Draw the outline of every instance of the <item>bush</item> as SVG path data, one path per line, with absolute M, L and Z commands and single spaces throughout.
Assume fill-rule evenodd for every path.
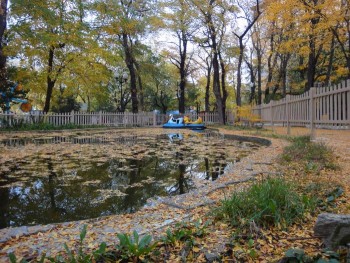
M 258 225 L 264 227 L 281 225 L 285 227 L 291 224 L 296 220 L 302 217 L 308 208 L 314 207 L 315 202 L 311 199 L 304 195 L 300 195 L 294 190 L 294 186 L 280 178 L 267 178 L 269 179 L 253 184 L 248 190 L 241 192 L 234 192 L 231 197 L 222 201 L 221 206 L 214 211 L 217 218 L 228 219 L 233 226 L 248 226 L 253 222 Z

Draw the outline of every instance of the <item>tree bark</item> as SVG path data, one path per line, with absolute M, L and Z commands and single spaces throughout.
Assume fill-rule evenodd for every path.
M 335 47 L 335 37 L 333 34 L 331 45 L 329 59 L 329 61 L 327 69 L 327 73 L 325 81 L 326 86 L 331 84 L 331 81 L 330 81 L 333 68 L 333 64 Z
M 183 114 L 185 113 L 185 90 L 186 86 L 187 70 L 186 66 L 187 54 L 187 46 L 188 42 L 186 33 L 183 29 L 178 33 L 179 41 L 179 52 L 180 56 L 179 67 L 180 78 L 179 89 L 179 112 Z
M 216 29 L 213 22 L 211 13 L 209 11 L 206 16 L 206 21 L 209 31 L 211 41 L 213 57 L 213 92 L 215 96 L 216 100 L 216 107 L 218 112 L 219 122 L 224 125 L 225 121 L 225 120 L 223 112 L 223 101 L 221 92 L 220 81 L 220 70 L 218 58 L 219 53 L 218 49 L 218 45 L 216 37 L 217 35 Z M 215 0 L 211 0 L 210 3 L 211 8 L 214 4 Z
M 55 49 L 52 45 L 49 50 L 48 68 L 47 71 L 47 89 L 44 107 L 43 112 L 47 113 L 50 109 L 50 104 L 53 90 L 56 80 L 55 78 L 52 78 L 53 68 L 54 51 Z
M 258 87 L 258 92 L 257 103 L 258 105 L 262 104 L 262 88 L 261 84 L 262 80 L 262 54 L 260 46 L 256 49 L 257 53 L 257 71 L 258 83 L 257 81 Z
M 206 60 L 207 68 L 206 84 L 205 93 L 205 112 L 209 112 L 210 110 L 210 90 L 211 80 L 212 62 L 212 58 L 210 53 L 210 56 L 207 57 L 207 61 Z M 210 59 L 210 61 L 208 61 L 209 57 Z
M 129 71 L 130 79 L 130 88 L 131 94 L 132 108 L 132 112 L 137 114 L 138 110 L 138 106 L 137 87 L 137 83 L 135 70 L 133 60 L 132 52 L 128 39 L 128 34 L 124 33 L 122 34 L 123 42 L 123 47 L 125 55 L 125 62 Z
M 241 82 L 242 84 L 241 77 L 241 70 L 243 58 L 244 50 L 243 39 L 244 38 L 240 36 L 239 39 L 239 50 L 240 50 L 238 62 L 237 69 L 237 78 L 236 95 L 236 102 L 237 106 L 241 106 Z
M 7 12 L 8 0 L 1 0 L 0 13 L 0 79 L 1 83 L 0 84 L 2 84 L 2 82 L 6 81 L 6 64 L 7 58 L 3 51 L 4 47 L 5 39 L 5 33 L 7 26 Z
M 226 102 L 228 95 L 228 91 L 227 93 L 225 78 L 226 80 L 226 69 L 224 61 L 222 58 L 221 53 L 219 53 L 219 58 L 221 70 L 221 81 L 222 99 L 222 114 L 224 117 L 224 125 L 226 122 Z

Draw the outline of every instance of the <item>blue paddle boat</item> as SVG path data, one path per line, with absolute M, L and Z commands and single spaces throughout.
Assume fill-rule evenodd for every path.
M 163 124 L 163 128 L 172 128 L 176 129 L 185 128 L 195 130 L 202 130 L 206 128 L 204 124 L 203 125 L 202 120 L 200 117 L 194 122 L 190 122 L 188 117 L 186 115 L 185 118 L 180 117 L 175 119 L 171 113 L 170 118 L 167 123 Z

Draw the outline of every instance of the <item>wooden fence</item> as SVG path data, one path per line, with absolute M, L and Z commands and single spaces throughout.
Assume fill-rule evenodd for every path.
M 310 127 L 312 136 L 314 133 L 314 128 L 335 128 L 350 129 L 350 79 L 332 87 L 321 87 L 313 88 L 301 95 L 287 95 L 285 98 L 278 101 L 272 101 L 268 104 L 259 105 L 253 108 L 253 112 L 260 116 L 261 120 L 266 123 L 270 123 L 272 126 L 276 124 L 283 125 L 288 127 L 288 133 L 290 133 L 290 126 L 305 126 Z
M 158 114 L 154 112 L 143 112 L 135 114 L 127 112 L 123 113 L 97 112 L 72 112 L 68 113 L 47 113 L 49 114 L 38 113 L 26 114 L 0 113 L 0 128 L 5 127 L 12 127 L 26 124 L 47 123 L 56 126 L 72 125 L 87 126 L 104 126 L 127 127 L 149 127 L 151 126 L 155 127 L 160 126 L 168 120 L 169 116 L 162 114 Z M 190 119 L 195 120 L 200 116 L 205 124 L 213 124 L 218 123 L 218 118 L 217 113 L 189 113 Z

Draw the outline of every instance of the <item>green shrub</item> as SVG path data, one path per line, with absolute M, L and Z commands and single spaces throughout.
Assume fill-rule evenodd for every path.
M 245 191 L 239 192 L 234 192 L 230 198 L 221 201 L 221 206 L 214 211 L 217 218 L 228 219 L 233 226 L 248 226 L 251 222 L 264 227 L 275 225 L 287 226 L 291 224 L 297 219 L 302 217 L 305 211 L 309 208 L 314 207 L 316 202 L 304 195 L 300 195 L 294 190 L 294 186 L 280 178 L 269 178 L 266 180 L 253 184 L 250 188 Z

